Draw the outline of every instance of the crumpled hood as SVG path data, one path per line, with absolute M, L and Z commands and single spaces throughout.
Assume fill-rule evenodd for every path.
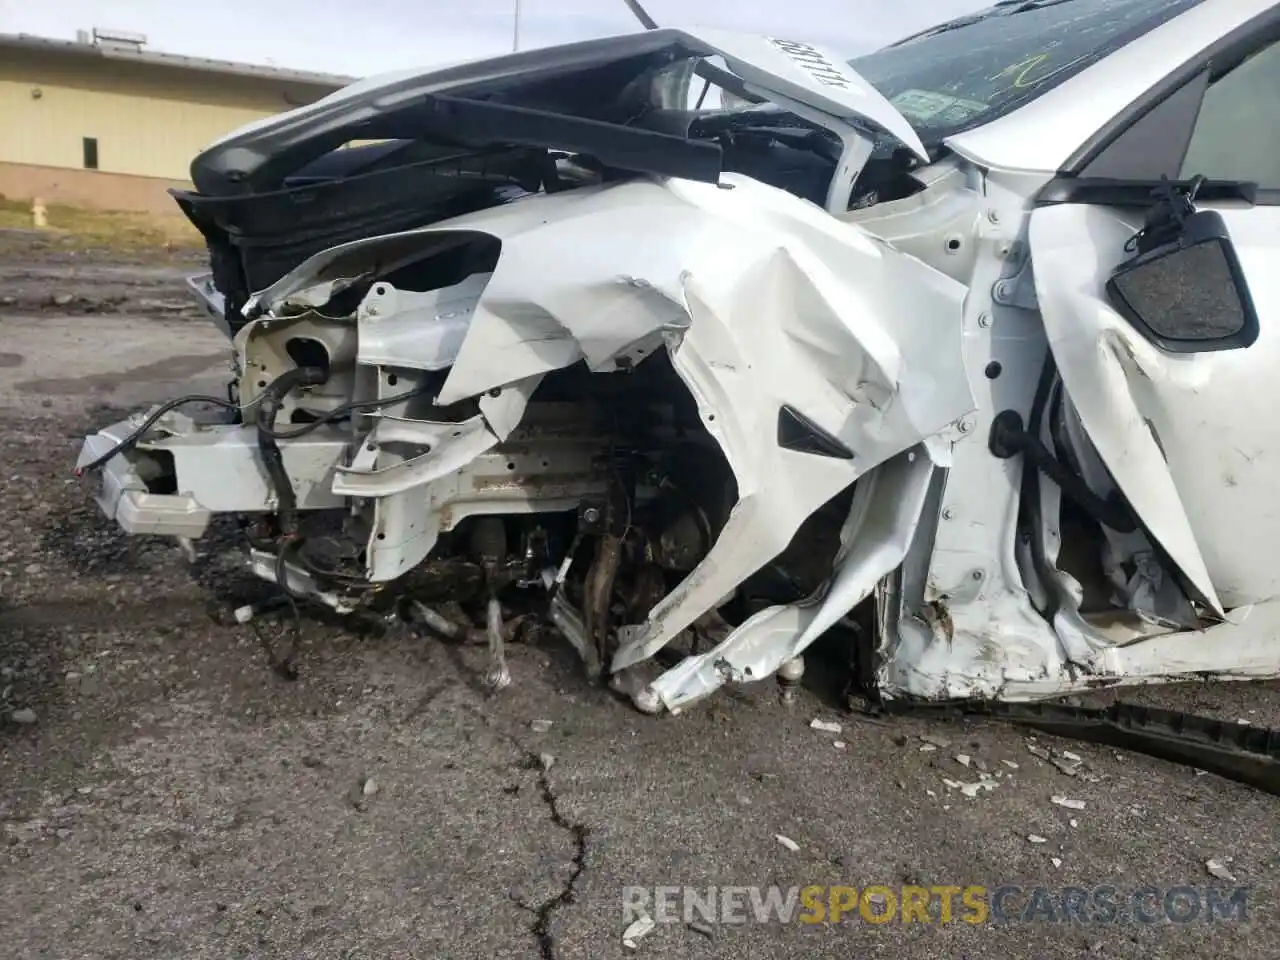
M 695 62 L 719 55 L 746 89 L 759 98 L 894 136 L 923 159 L 927 153 L 907 119 L 839 57 L 807 43 L 697 27 L 659 30 L 564 45 L 421 71 L 404 71 L 358 82 L 317 102 L 247 126 L 218 141 L 196 158 L 190 170 L 197 190 L 205 196 L 230 196 L 275 189 L 289 172 L 353 139 L 415 138 L 438 129 L 442 138 L 469 145 L 518 144 L 610 155 L 601 158 L 623 169 L 713 181 L 719 174 L 717 146 L 646 129 L 636 110 L 685 109 Z

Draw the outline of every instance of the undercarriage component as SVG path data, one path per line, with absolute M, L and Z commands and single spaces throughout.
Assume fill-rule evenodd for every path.
M 443 639 L 460 644 L 490 646 L 491 634 L 489 615 L 495 609 L 490 602 L 485 605 L 486 626 L 478 627 L 464 622 L 463 618 L 454 618 L 421 601 L 410 600 L 407 613 L 408 619 L 419 622 Z M 501 603 L 497 609 L 500 639 L 505 644 L 513 641 L 527 617 L 523 614 L 504 620 L 502 616 Z
M 597 539 L 594 560 L 588 572 L 585 585 L 584 616 L 584 629 L 589 640 L 595 648 L 599 660 L 605 663 L 612 652 L 609 648 L 609 624 L 614 585 L 621 561 L 622 541 L 616 533 L 607 533 Z
M 496 595 L 491 595 L 486 606 L 486 638 L 489 654 L 489 667 L 485 675 L 485 685 L 494 690 L 501 690 L 510 684 L 512 679 L 507 663 L 505 653 L 504 626 L 501 605 Z
M 310 600 L 321 604 L 340 614 L 352 613 L 359 605 L 359 596 L 334 587 L 279 549 L 269 551 L 251 546 L 248 552 L 249 570 L 262 579 L 276 584 L 293 598 Z
M 616 672 L 611 675 L 609 682 L 610 689 L 616 693 L 627 698 L 639 712 L 648 715 L 655 715 L 661 712 L 663 708 L 662 700 L 653 689 L 652 682 L 657 677 L 657 672 L 650 663 L 643 663 Z
M 596 677 L 600 675 L 601 663 L 596 646 L 587 632 L 580 615 L 567 601 L 562 591 L 556 590 L 552 596 L 549 607 L 549 618 L 552 623 L 578 654 L 589 676 Z
M 442 638 L 459 643 L 487 643 L 487 632 L 451 619 L 420 601 L 411 601 L 411 618 L 419 620 Z
M 1126 749 L 1212 773 L 1256 788 L 1280 796 L 1280 731 L 1186 713 L 1117 702 L 1106 708 L 1086 708 L 1051 702 L 1031 703 L 1007 703 L 988 701 L 934 705 L 902 700 L 885 701 L 877 708 L 894 715 L 915 716 L 954 716 L 960 713 L 1005 721 L 1054 735 Z
M 784 700 L 790 701 L 793 697 L 796 687 L 800 684 L 805 672 L 805 661 L 802 655 L 782 664 L 777 671 L 777 676 L 779 684 L 782 688 Z

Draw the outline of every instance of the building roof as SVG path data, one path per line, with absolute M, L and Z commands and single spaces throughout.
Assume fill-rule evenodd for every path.
M 47 53 L 56 53 L 93 58 L 142 63 L 150 65 L 223 75 L 231 75 L 326 87 L 336 89 L 356 81 L 354 77 L 247 64 L 146 50 L 134 45 L 63 40 L 26 34 L 0 34 L 0 49 L 23 49 Z

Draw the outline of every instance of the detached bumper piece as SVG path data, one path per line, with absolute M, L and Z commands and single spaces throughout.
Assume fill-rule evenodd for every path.
M 176 412 L 168 412 L 141 438 L 100 465 L 100 485 L 94 496 L 102 512 L 131 534 L 148 534 L 197 539 L 204 535 L 214 513 L 266 514 L 276 509 L 276 498 L 259 459 L 256 429 L 247 425 L 200 422 Z M 343 498 L 331 492 L 332 477 L 348 441 L 335 427 L 320 427 L 305 437 L 280 442 L 283 463 L 290 476 L 319 478 L 293 484 L 298 509 L 312 510 L 342 507 Z M 86 438 L 76 466 L 81 469 L 120 445 L 137 430 L 141 417 L 122 421 Z
M 188 494 L 163 494 L 151 492 L 147 480 L 139 470 L 139 461 L 133 456 L 123 453 L 111 458 L 99 468 L 100 485 L 94 497 L 105 516 L 115 520 L 128 534 L 154 534 L 194 539 L 203 536 L 213 513 Z M 86 438 L 77 465 L 82 467 L 112 449 L 132 432 L 133 421 L 123 421 Z

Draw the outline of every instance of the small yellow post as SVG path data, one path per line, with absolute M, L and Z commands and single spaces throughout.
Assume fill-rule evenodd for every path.
M 33 226 L 37 229 L 44 229 L 48 227 L 47 214 L 46 206 L 41 198 L 37 197 L 33 200 L 32 209 L 32 218 Z

